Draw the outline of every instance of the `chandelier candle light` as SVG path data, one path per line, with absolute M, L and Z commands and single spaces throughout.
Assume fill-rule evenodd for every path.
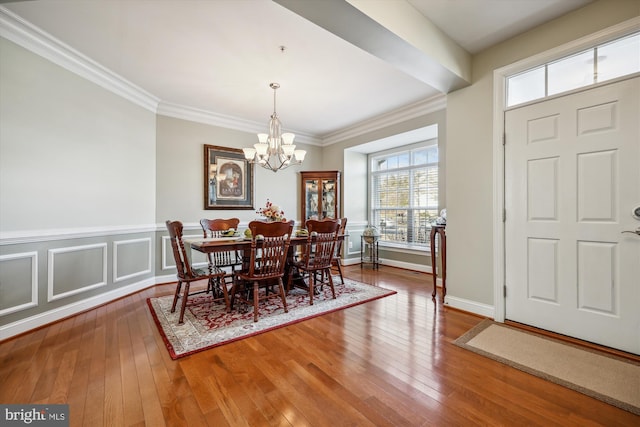
M 254 144 L 254 148 L 243 148 L 245 158 L 252 163 L 256 163 L 265 168 L 275 172 L 293 165 L 301 165 L 306 154 L 306 150 L 296 150 L 293 141 L 296 136 L 292 133 L 282 133 L 281 128 L 281 123 L 276 112 L 276 91 L 281 86 L 277 83 L 271 83 L 270 86 L 274 91 L 274 109 L 273 113 L 270 117 L 268 134 L 262 133 L 258 134 L 258 143 Z

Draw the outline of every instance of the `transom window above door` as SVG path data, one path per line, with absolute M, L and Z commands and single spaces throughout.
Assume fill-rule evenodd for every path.
M 514 75 L 507 78 L 507 107 L 513 106 L 611 80 L 640 72 L 640 33 L 635 33 L 610 42 L 599 45 L 572 55 Z

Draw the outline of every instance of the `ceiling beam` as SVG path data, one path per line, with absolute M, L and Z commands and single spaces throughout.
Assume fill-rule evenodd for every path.
M 389 2 L 353 0 L 348 1 L 342 0 L 302 1 L 298 0 L 273 0 L 277 3 L 350 43 L 364 50 L 445 94 L 470 84 L 471 68 L 471 56 L 443 33 L 408 3 L 403 0 Z

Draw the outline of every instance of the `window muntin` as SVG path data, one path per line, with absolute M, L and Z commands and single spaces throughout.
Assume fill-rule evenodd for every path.
M 640 33 L 636 33 L 613 41 L 508 77 L 507 82 L 507 107 L 509 107 L 587 86 L 620 77 L 640 72 Z
M 431 220 L 437 217 L 438 207 L 438 148 L 435 141 L 430 141 L 428 145 L 414 146 L 390 153 L 371 155 L 371 224 L 378 228 L 381 243 L 395 244 L 407 247 L 416 247 L 424 249 L 428 246 Z

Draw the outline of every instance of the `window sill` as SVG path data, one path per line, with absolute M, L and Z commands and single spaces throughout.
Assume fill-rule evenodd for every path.
M 407 253 L 419 255 L 429 255 L 431 252 L 429 247 L 398 244 L 386 242 L 379 241 L 379 248 L 386 251 L 395 252 Z

